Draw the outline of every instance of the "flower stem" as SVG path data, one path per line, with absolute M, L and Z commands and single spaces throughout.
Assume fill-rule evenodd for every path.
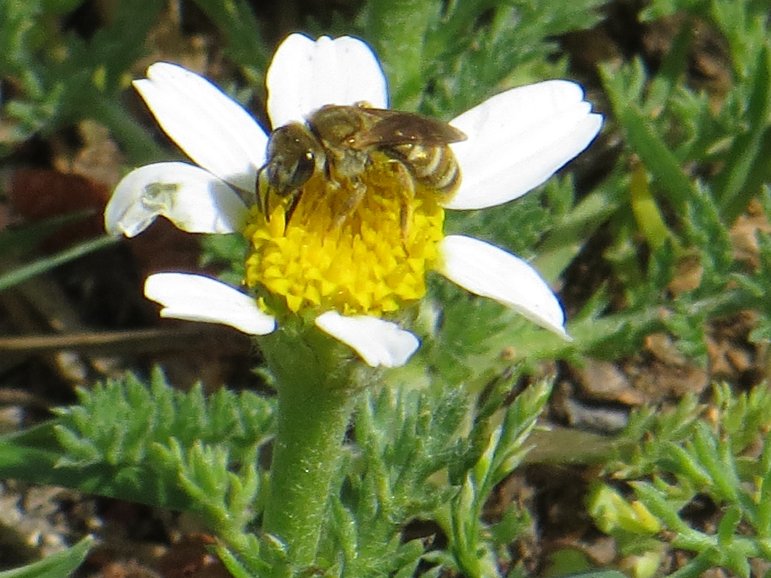
M 325 351 L 292 341 L 292 348 L 280 346 L 289 344 L 279 336 L 270 336 L 273 347 L 263 342 L 263 351 L 277 381 L 278 397 L 278 424 L 273 450 L 270 483 L 263 524 L 265 531 L 277 537 L 286 545 L 290 563 L 296 568 L 307 568 L 314 563 L 324 519 L 328 508 L 331 484 L 342 449 L 342 443 L 356 396 L 350 387 L 350 372 L 336 370 L 325 363 Z

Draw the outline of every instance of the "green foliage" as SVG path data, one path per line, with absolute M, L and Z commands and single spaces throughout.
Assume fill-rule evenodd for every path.
M 92 537 L 86 537 L 70 548 L 52 555 L 45 559 L 17 569 L 0 572 L 0 578 L 60 578 L 71 575 L 85 559 L 93 543 Z
M 258 450 L 267 441 L 272 423 L 272 403 L 246 391 L 237 395 L 222 389 L 206 399 L 198 386 L 185 393 L 171 389 L 160 372 L 155 372 L 149 388 L 135 378 L 129 377 L 123 382 L 112 382 L 79 392 L 81 405 L 59 410 L 60 419 L 54 427 L 58 440 L 65 451 L 56 466 L 63 468 L 80 468 L 92 466 L 115 470 L 140 489 L 146 484 L 140 476 L 153 471 L 152 494 L 157 501 L 179 492 L 183 495 L 189 509 L 198 513 L 224 537 L 235 536 L 253 519 L 259 487 L 259 473 L 256 468 Z
M 0 440 L 0 475 L 56 484 L 105 495 L 135 500 L 156 506 L 180 509 L 197 513 L 226 545 L 249 560 L 259 552 L 253 548 L 255 537 L 245 532 L 261 508 L 261 472 L 258 468 L 258 452 L 272 434 L 273 406 L 271 401 L 248 392 L 237 394 L 222 389 L 206 398 L 199 386 L 186 393 L 170 388 L 161 372 L 156 370 L 149 385 L 132 376 L 79 390 L 80 405 L 59 409 L 55 421 L 35 430 Z M 19 464 L 25 461 L 30 462 L 26 468 Z
M 512 505 L 500 521 L 489 526 L 480 521 L 482 508 L 497 483 L 518 467 L 527 450 L 526 440 L 549 396 L 550 386 L 544 382 L 524 391 L 507 407 L 500 408 L 510 389 L 510 378 L 492 382 L 483 398 L 458 390 L 385 389 L 367 396 L 359 406 L 352 441 L 342 462 L 318 562 L 340 576 L 387 575 L 409 576 L 424 558 L 435 568 L 454 567 L 471 576 L 487 576 L 496 571 L 496 557 L 530 526 L 528 516 Z M 271 431 L 272 403 L 249 393 L 234 394 L 223 390 L 204 398 L 199 387 L 185 393 L 171 389 L 158 371 L 148 385 L 133 376 L 79 391 L 80 404 L 59 410 L 55 422 L 27 433 L 4 438 L 0 443 L 0 475 L 39 480 L 37 469 L 14 470 L 14 451 L 22 459 L 34 458 L 40 468 L 40 455 L 51 454 L 48 482 L 109 495 L 133 498 L 155 505 L 196 512 L 222 542 L 218 551 L 235 575 L 255 576 L 286 561 L 284 548 L 269 536 L 254 534 L 252 526 L 262 509 L 264 477 L 257 453 Z M 409 520 L 431 521 L 449 537 L 448 549 L 426 552 L 427 543 L 418 538 L 402 543 L 402 530 Z
M 484 304 L 436 283 L 434 312 L 428 331 L 441 356 L 425 355 L 450 382 L 484 382 L 497 369 L 500 351 L 513 351 L 516 359 L 531 361 L 586 353 L 611 359 L 636 352 L 644 336 L 657 330 L 672 334 L 682 352 L 704 363 L 706 359 L 706 329 L 710 320 L 748 309 L 766 310 L 768 271 L 762 266 L 753 270 L 735 258 L 729 231 L 732 222 L 759 193 L 768 172 L 771 81 L 769 77 L 769 47 L 764 3 L 715 0 L 707 11 L 685 2 L 678 8 L 691 11 L 656 73 L 647 70 L 642 60 L 602 65 L 601 77 L 612 108 L 609 130 L 615 123 L 627 143 L 618 163 L 592 192 L 578 191 L 574 179 L 552 179 L 540 200 L 536 194 L 495 210 L 450 215 L 447 230 L 475 234 L 530 258 L 547 279 L 558 279 L 582 252 L 595 250 L 593 234 L 604 226 L 611 239 L 600 255 L 622 297 L 623 308 L 610 309 L 604 284 L 598 287 L 579 313 L 573 314 L 567 330 L 576 340 L 573 348 L 535 332 L 496 305 Z M 450 3 L 445 14 L 429 2 L 417 23 L 421 40 L 410 44 L 410 70 L 398 68 L 405 60 L 386 61 L 386 69 L 396 82 L 396 98 L 446 118 L 486 97 L 480 86 L 500 88 L 506 84 L 528 81 L 529 63 L 541 62 L 551 49 L 549 42 L 522 43 L 531 33 L 535 38 L 559 24 L 567 14 L 554 14 L 552 20 L 511 16 L 528 13 L 521 3 L 492 8 L 472 3 Z M 724 96 L 712 97 L 686 83 L 687 63 L 696 49 L 688 18 L 703 19 L 727 37 L 734 79 Z M 696 285 L 673 295 L 672 287 L 685 263 L 694 263 L 699 272 Z M 379 28 L 364 29 L 385 55 L 406 50 Z M 593 23 L 593 5 L 580 7 L 583 17 L 572 21 L 575 30 Z M 653 3 L 644 15 L 669 13 L 676 4 Z M 430 87 L 414 105 L 419 77 Z M 735 35 L 737 21 L 749 23 L 750 35 Z M 444 81 L 434 81 L 423 65 L 442 72 Z M 560 74 L 558 66 L 548 71 L 536 68 L 538 77 Z M 465 29 L 452 19 L 466 10 Z M 374 18 L 380 4 L 372 2 L 366 18 Z M 755 339 L 768 332 L 760 327 L 752 334 Z
M 174 454 L 179 447 L 191 448 L 196 444 L 224 443 L 230 450 L 234 461 L 251 461 L 257 448 L 266 441 L 271 424 L 272 403 L 249 392 L 243 392 L 237 395 L 222 389 L 207 398 L 198 385 L 188 392 L 179 392 L 169 387 L 162 373 L 155 371 L 148 389 L 138 378 L 130 376 L 121 381 L 113 381 L 78 391 L 80 405 L 58 410 L 59 420 L 55 428 L 58 439 L 67 452 L 58 463 L 63 467 L 82 467 L 102 462 L 111 466 L 139 464 L 152 457 L 152 447 L 159 446 L 164 449 L 167 455 Z
M 512 2 L 496 0 L 461 1 L 372 0 L 366 3 L 363 14 L 362 36 L 370 40 L 383 60 L 386 72 L 391 84 L 392 103 L 396 108 L 417 109 L 441 117 L 450 117 L 470 108 L 502 89 L 557 73 L 558 67 L 551 67 L 545 62 L 555 54 L 557 47 L 552 38 L 557 35 L 590 27 L 600 20 L 599 9 L 606 0 L 583 0 L 579 2 L 552 4 L 547 11 L 538 3 L 525 0 Z
M 79 391 L 80 405 L 58 410 L 58 419 L 37 429 L 3 438 L 0 442 L 0 476 L 34 480 L 165 507 L 208 512 L 215 509 L 211 504 L 242 504 L 246 495 L 255 496 L 256 473 L 253 469 L 258 449 L 267 441 L 272 423 L 272 402 L 248 392 L 236 394 L 223 390 L 206 398 L 198 387 L 186 393 L 172 390 L 160 372 L 155 372 L 149 386 L 131 376 Z M 203 495 L 199 488 L 206 488 L 208 501 L 200 501 Z M 229 473 L 236 470 L 240 477 L 235 481 Z
M 341 473 L 342 484 L 332 506 L 334 519 L 323 554 L 331 561 L 339 557 L 343 576 L 388 575 L 415 567 L 424 551 L 419 539 L 401 544 L 401 533 L 404 522 L 415 518 L 432 519 L 434 511 L 449 500 L 455 491 L 452 486 L 441 486 L 430 480 L 432 475 L 453 465 L 458 458 L 460 428 L 470 402 L 466 395 L 458 392 L 437 396 L 417 391 L 392 389 L 373 393 L 358 406 L 354 432 L 356 446 L 344 462 Z
M 736 279 L 744 293 L 751 302 L 754 309 L 761 313 L 757 325 L 750 334 L 750 340 L 761 343 L 771 341 L 771 303 L 767 297 L 771 288 L 771 237 L 761 234 L 758 238 L 759 248 L 759 261 L 758 274 L 752 277 L 744 276 L 737 276 Z M 771 215 L 771 190 L 768 186 L 764 186 L 763 194 L 761 198 L 765 213 Z
M 682 9 L 684 21 L 661 65 L 652 73 L 639 58 L 622 65 L 604 64 L 600 72 L 617 124 L 627 144 L 631 172 L 610 174 L 615 191 L 629 191 L 628 205 L 616 197 L 607 208 L 612 241 L 604 253 L 616 280 L 622 284 L 625 300 L 625 310 L 617 312 L 597 311 L 575 322 L 572 334 L 580 336 L 584 350 L 606 356 L 610 341 L 612 357 L 634 351 L 644 334 L 664 330 L 674 335 L 682 352 L 703 361 L 707 358 L 704 333 L 708 320 L 750 308 L 765 310 L 757 299 L 769 276 L 762 266 L 754 271 L 735 257 L 728 230 L 753 197 L 757 199 L 768 176 L 771 92 L 767 14 L 765 3 L 718 1 L 706 3 L 655 2 L 644 12 L 648 18 Z M 726 38 L 733 79 L 725 94 L 710 97 L 705 91 L 687 85 L 687 63 L 695 49 L 691 23 L 705 21 Z M 673 293 L 671 285 L 685 263 L 697 263 L 698 275 L 696 286 Z M 749 34 L 736 34 L 737 22 L 748 22 Z M 641 235 L 649 252 L 640 250 Z
M 515 503 L 509 505 L 500 522 L 486 529 L 482 521 L 482 509 L 490 496 L 495 486 L 519 466 L 527 452 L 526 441 L 550 396 L 551 386 L 543 381 L 523 392 L 507 409 L 499 425 L 491 428 L 489 423 L 476 423 L 475 452 L 473 466 L 460 474 L 460 489 L 450 505 L 450 535 L 452 539 L 452 551 L 459 570 L 465 575 L 471 577 L 496 575 L 498 560 L 508 558 L 507 546 L 528 528 L 530 521 L 526 513 L 519 511 Z
M 547 401 L 551 386 L 543 382 L 518 395 L 510 406 L 499 409 L 511 383 L 507 378 L 491 384 L 485 401 L 461 391 L 394 389 L 373 392 L 359 403 L 351 444 L 340 466 L 339 484 L 332 493 L 331 510 L 316 563 L 329 569 L 330 576 L 413 576 L 419 562 L 430 565 L 424 576 L 434 576 L 448 567 L 471 577 L 497 575 L 497 558 L 507 544 L 529 529 L 529 517 L 512 505 L 499 523 L 489 526 L 480 522 L 481 511 L 496 483 L 512 472 L 527 452 L 526 439 Z M 285 556 L 280 547 L 268 541 L 262 543 L 260 558 L 246 561 L 239 557 L 228 558 L 246 575 L 253 575 L 266 567 L 275 568 Z M 437 525 L 433 532 L 443 531 L 450 542 L 446 549 L 431 547 L 431 540 L 419 537 L 405 542 L 402 534 L 406 523 L 415 520 Z M 476 559 L 484 551 L 483 561 Z
M 220 271 L 219 278 L 234 286 L 240 285 L 245 276 L 245 268 L 244 257 L 247 253 L 247 242 L 243 236 L 236 234 L 230 235 L 206 235 L 201 242 L 201 254 L 200 263 L 203 268 L 215 268 Z
M 159 152 L 143 130 L 133 123 L 116 101 L 117 93 L 126 87 L 126 72 L 144 52 L 144 41 L 163 4 L 153 0 L 131 0 L 117 4 L 109 23 L 85 41 L 72 30 L 59 30 L 55 17 L 75 8 L 81 2 L 45 2 L 41 0 L 31 0 L 27 2 L 8 1 L 0 3 L 0 53 L 4 54 L 0 66 L 0 76 L 12 78 L 18 89 L 17 96 L 3 102 L 3 113 L 13 124 L 9 135 L 0 142 L 0 154 L 10 152 L 10 148 L 39 132 L 50 132 L 84 118 L 94 118 L 115 129 L 114 133 L 137 162 L 157 159 Z
M 663 557 L 665 546 L 691 553 L 691 558 L 673 576 L 698 576 L 709 568 L 722 567 L 737 576 L 750 576 L 750 561 L 755 558 L 771 561 L 771 501 L 771 437 L 768 432 L 771 421 L 771 392 L 764 384 L 743 395 L 734 395 L 727 385 L 715 386 L 711 414 L 704 415 L 705 408 L 689 396 L 671 410 L 661 413 L 643 410 L 635 415 L 623 436 L 618 461 L 613 460 L 605 468 L 616 480 L 624 480 L 632 490 L 633 497 L 627 497 L 610 486 L 598 483 L 590 498 L 589 511 L 602 530 L 616 537 L 624 554 L 631 556 L 649 554 Z M 716 526 L 699 528 L 689 518 L 689 507 L 715 508 Z

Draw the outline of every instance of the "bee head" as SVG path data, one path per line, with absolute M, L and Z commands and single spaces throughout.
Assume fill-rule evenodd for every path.
M 324 152 L 316 137 L 301 123 L 291 123 L 275 130 L 269 137 L 266 153 L 266 162 L 258 172 L 257 183 L 258 198 L 264 214 L 269 220 L 270 210 L 270 197 L 275 196 L 282 198 L 290 197 L 290 212 L 299 200 L 301 189 L 313 175 L 316 170 L 323 167 L 325 160 Z
M 323 152 L 314 136 L 302 124 L 292 123 L 276 129 L 271 135 L 267 145 L 267 160 L 261 171 L 272 193 L 282 197 L 288 196 L 301 187 L 311 178 L 319 162 L 323 162 Z

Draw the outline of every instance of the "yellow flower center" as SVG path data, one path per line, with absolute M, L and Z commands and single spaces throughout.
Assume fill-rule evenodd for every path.
M 335 310 L 345 315 L 367 314 L 378 316 L 392 312 L 422 297 L 426 292 L 425 276 L 438 260 L 438 245 L 442 238 L 444 212 L 433 189 L 416 184 L 414 194 L 405 185 L 405 168 L 389 158 L 374 159 L 359 180 L 365 188 L 357 188 L 350 182 L 333 182 L 321 175 L 314 175 L 303 187 L 296 205 L 287 222 L 288 199 L 271 208 L 270 219 L 266 219 L 257 206 L 253 207 L 244 233 L 252 245 L 246 263 L 246 284 L 283 298 L 288 309 L 295 313 L 305 310 Z

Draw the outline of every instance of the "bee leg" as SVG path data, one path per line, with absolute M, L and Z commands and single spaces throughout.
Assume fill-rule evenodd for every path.
M 395 160 L 390 163 L 391 168 L 399 182 L 399 196 L 401 197 L 400 216 L 400 221 L 402 241 L 406 251 L 409 229 L 413 214 L 412 201 L 415 196 L 415 183 L 413 175 L 402 162 Z
M 400 221 L 402 242 L 406 251 L 408 238 L 409 226 L 410 222 L 412 218 L 412 209 L 411 204 L 407 203 L 403 203 L 400 210 Z
M 366 194 L 367 186 L 357 177 L 350 177 L 346 186 L 352 193 L 346 196 L 344 203 L 339 208 L 339 213 L 336 218 L 333 226 L 336 228 L 340 227 L 357 208 Z

